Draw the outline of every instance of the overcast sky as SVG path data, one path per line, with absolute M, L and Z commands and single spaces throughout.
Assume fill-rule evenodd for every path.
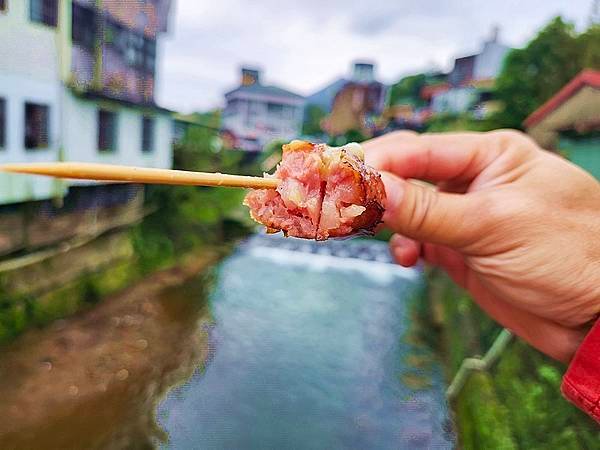
M 370 0 L 361 2 L 344 0 L 298 0 L 294 2 L 282 0 L 174 0 L 170 31 L 162 40 L 158 72 L 158 104 L 183 112 L 200 111 L 223 105 L 223 92 L 236 86 L 239 80 L 239 67 L 244 64 L 261 67 L 263 81 L 268 84 L 276 84 L 304 95 L 311 93 L 338 77 L 349 74 L 351 62 L 356 59 L 369 59 L 376 63 L 377 77 L 384 82 L 394 82 L 404 74 L 431 67 L 451 69 L 452 58 L 478 50 L 495 24 L 501 28 L 500 40 L 512 46 L 521 46 L 549 19 L 559 14 L 575 22 L 579 29 L 586 27 L 593 0 Z

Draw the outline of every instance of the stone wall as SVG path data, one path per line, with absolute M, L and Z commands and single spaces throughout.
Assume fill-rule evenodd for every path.
M 52 201 L 30 202 L 3 208 L 0 212 L 0 257 L 18 251 L 32 251 L 77 237 L 82 237 L 101 234 L 107 230 L 129 225 L 141 219 L 143 215 L 143 190 L 140 186 L 107 185 L 72 188 L 77 193 L 70 193 L 64 200 L 64 205 L 56 206 Z M 124 197 L 110 202 L 110 195 Z

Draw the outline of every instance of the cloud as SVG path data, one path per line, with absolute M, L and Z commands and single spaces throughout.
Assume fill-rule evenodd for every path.
M 590 2 L 586 0 L 504 0 L 500 2 L 482 2 L 478 0 L 374 0 L 352 3 L 345 0 L 305 0 L 291 3 L 280 0 L 222 0 L 215 2 L 192 0 L 176 0 L 172 23 L 173 30 L 161 40 L 157 81 L 158 103 L 183 112 L 210 108 L 221 104 L 224 92 L 237 84 L 239 66 L 244 63 L 263 67 L 263 78 L 268 83 L 277 84 L 306 95 L 336 78 L 347 74 L 352 60 L 367 58 L 376 62 L 379 77 L 386 82 L 396 81 L 403 74 L 433 66 L 449 69 L 453 57 L 477 50 L 495 23 L 501 26 L 503 40 L 513 46 L 520 46 L 554 15 L 562 14 L 583 24 L 590 9 Z

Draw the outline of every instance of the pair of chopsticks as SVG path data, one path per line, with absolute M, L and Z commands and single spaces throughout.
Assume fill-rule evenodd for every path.
M 259 177 L 200 172 L 135 167 L 105 164 L 70 162 L 51 162 L 49 163 L 22 163 L 0 164 L 0 171 L 24 174 L 39 175 L 70 179 L 80 179 L 119 182 L 151 184 L 236 187 L 260 189 L 276 189 L 281 180 L 274 178 Z

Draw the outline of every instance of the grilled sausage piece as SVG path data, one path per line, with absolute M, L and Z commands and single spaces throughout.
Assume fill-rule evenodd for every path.
M 344 237 L 359 233 L 363 234 L 372 232 L 376 225 L 380 223 L 384 211 L 385 191 L 380 175 L 373 169 L 365 165 L 361 146 L 354 143 L 339 147 L 330 147 L 324 144 L 314 144 L 303 141 L 293 141 L 283 147 L 283 157 L 273 176 L 282 180 L 277 190 L 260 189 L 249 192 L 244 202 L 250 209 L 250 213 L 253 219 L 265 225 L 270 232 L 283 231 L 286 236 L 323 240 L 333 237 Z

